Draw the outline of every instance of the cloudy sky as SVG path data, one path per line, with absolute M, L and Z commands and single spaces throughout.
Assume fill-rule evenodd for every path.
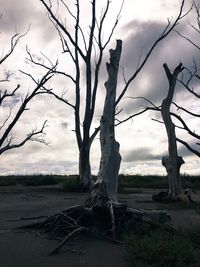
M 48 146 L 39 143 L 31 142 L 20 148 L 11 150 L 1 155 L 0 174 L 21 174 L 44 173 L 69 174 L 78 172 L 78 151 L 74 131 L 74 123 L 73 110 L 65 104 L 58 101 L 51 96 L 37 96 L 29 105 L 29 110 L 24 113 L 12 134 L 15 142 L 22 140 L 24 136 L 34 129 L 40 128 L 44 121 L 48 120 L 48 126 L 45 130 Z M 73 68 L 69 60 L 62 52 L 60 40 L 56 31 L 49 19 L 44 8 L 39 0 L 0 0 L 1 13 L 0 26 L 0 44 L 1 56 L 8 51 L 10 39 L 14 33 L 24 33 L 29 29 L 28 33 L 20 42 L 13 53 L 1 67 L 0 76 L 2 80 L 8 70 L 12 72 L 9 83 L 0 83 L 0 90 L 6 89 L 10 90 L 19 83 L 21 85 L 20 92 L 12 103 L 6 102 L 0 108 L 2 123 L 8 114 L 11 105 L 13 114 L 21 101 L 22 96 L 34 89 L 34 83 L 22 74 L 19 69 L 30 73 L 37 79 L 41 78 L 44 70 L 31 64 L 27 61 L 26 46 L 36 58 L 41 59 L 44 55 L 54 62 L 59 58 L 59 70 L 65 71 L 69 73 L 73 72 Z M 92 130 L 99 122 L 103 106 L 104 86 L 107 76 L 105 69 L 105 62 L 109 60 L 108 49 L 115 47 L 115 39 L 123 39 L 123 50 L 120 64 L 122 68 L 119 72 L 118 95 L 123 88 L 122 67 L 127 79 L 137 68 L 139 58 L 143 58 L 152 44 L 159 36 L 167 24 L 167 19 L 173 20 L 179 12 L 181 0 L 133 0 L 125 0 L 119 24 L 105 53 L 99 83 L 98 101 Z M 144 96 L 159 106 L 166 95 L 168 87 L 167 80 L 162 65 L 165 61 L 172 71 L 181 62 L 188 68 L 193 67 L 193 59 L 199 60 L 199 51 L 173 31 L 155 50 L 142 71 L 129 88 L 125 97 L 121 102 L 118 109 L 122 109 L 118 119 L 124 119 L 132 114 L 140 111 L 145 104 L 140 100 L 133 100 L 128 97 Z M 121 173 L 160 174 L 165 174 L 165 170 L 161 164 L 162 156 L 167 154 L 167 139 L 164 125 L 152 120 L 152 118 L 160 119 L 160 114 L 149 112 L 135 118 L 121 125 L 116 128 L 116 137 L 120 144 L 122 158 Z M 199 113 L 199 104 L 196 98 L 190 95 L 181 86 L 177 84 L 176 102 L 194 112 Z M 182 168 L 182 173 L 199 174 L 199 159 L 186 150 L 182 145 L 178 145 L 180 155 L 184 157 L 185 163 Z M 74 95 L 70 84 L 60 76 L 52 79 L 50 86 L 60 95 L 65 91 L 65 97 L 73 103 Z M 181 21 L 177 27 L 179 31 L 198 43 L 199 35 L 189 26 L 189 22 L 195 24 L 195 13 L 191 13 Z M 112 0 L 104 31 L 104 39 L 108 36 L 121 5 L 121 0 Z M 86 37 L 88 32 L 91 5 L 89 0 L 83 0 L 81 4 L 81 21 Z M 99 138 L 97 137 L 92 145 L 91 158 L 92 172 L 97 174 L 99 166 Z M 191 128 L 198 133 L 199 121 L 185 114 L 181 114 Z M 192 144 L 196 142 L 182 130 L 177 130 L 177 135 Z M 65 14 L 62 8 L 62 17 L 68 28 L 73 31 L 73 21 L 68 17 L 64 20 Z M 106 1 L 98 1 L 99 16 Z M 74 0 L 65 0 L 73 12 L 74 10 Z M 190 0 L 186 1 L 185 11 L 190 7 Z M 194 83 L 196 90 L 199 90 L 198 85 Z M 53 4 L 58 1 L 52 0 Z M 82 103 L 84 107 L 84 96 Z

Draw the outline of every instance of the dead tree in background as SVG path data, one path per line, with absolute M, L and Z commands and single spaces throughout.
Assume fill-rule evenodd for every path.
M 64 70 L 54 72 L 59 75 L 63 75 L 66 79 L 72 83 L 75 90 L 75 102 L 72 103 L 57 94 L 51 90 L 47 90 L 48 93 L 54 95 L 55 97 L 69 106 L 74 110 L 75 122 L 75 131 L 77 143 L 79 151 L 79 172 L 80 182 L 84 188 L 91 188 L 91 182 L 90 149 L 93 141 L 100 129 L 100 126 L 96 128 L 92 133 L 91 129 L 96 106 L 96 97 L 98 89 L 100 86 L 99 82 L 101 66 L 105 50 L 110 41 L 114 31 L 119 21 L 120 11 L 110 32 L 107 39 L 103 41 L 103 31 L 109 32 L 105 27 L 106 18 L 110 7 L 110 1 L 107 0 L 104 11 L 103 10 L 101 16 L 98 22 L 96 7 L 96 0 L 91 0 L 91 20 L 89 32 L 89 36 L 84 35 L 84 32 L 81 26 L 81 14 L 80 1 L 76 0 L 76 15 L 73 14 L 66 2 L 62 0 L 56 1 L 57 7 L 53 6 L 53 1 L 40 0 L 47 12 L 51 21 L 58 32 L 61 42 L 64 55 L 68 54 L 74 66 L 75 74 L 67 73 Z M 116 106 L 118 105 L 124 96 L 130 85 L 142 70 L 154 50 L 158 45 L 175 27 L 178 23 L 185 15 L 182 14 L 185 1 L 183 0 L 177 17 L 173 22 L 168 20 L 168 23 L 158 38 L 149 49 L 146 55 L 139 62 L 136 70 L 125 82 L 125 84 L 116 100 Z M 59 13 L 61 7 L 75 22 L 74 32 L 70 29 L 69 29 Z M 43 63 L 39 62 L 32 57 L 31 59 L 33 63 L 48 68 L 48 66 Z M 84 110 L 81 110 L 80 105 L 84 98 L 85 103 Z M 81 121 L 81 115 L 83 114 L 83 121 Z M 84 90 L 85 95 L 81 95 Z M 92 60 L 94 56 L 96 60 Z
M 44 133 L 44 129 L 46 124 L 46 120 L 40 129 L 37 129 L 30 132 L 20 141 L 15 142 L 14 139 L 13 131 L 17 123 L 22 116 L 24 112 L 28 110 L 27 105 L 35 96 L 44 93 L 43 87 L 51 78 L 56 66 L 54 66 L 46 72 L 40 80 L 36 80 L 30 74 L 26 74 L 34 79 L 35 87 L 32 92 L 24 96 L 21 93 L 21 99 L 22 97 L 21 103 L 17 109 L 10 107 L 9 112 L 6 118 L 2 120 L 0 128 L 0 155 L 6 151 L 23 146 L 27 141 L 35 141 L 43 143 L 46 143 L 42 136 Z M 20 87 L 19 83 L 13 90 L 6 89 L 6 83 L 8 83 L 11 75 L 9 71 L 1 81 L 0 79 L 0 111 L 3 112 L 6 108 L 4 104 L 7 102 L 7 107 L 9 102 L 12 107 L 12 103 L 15 102 L 17 95 L 19 98 L 20 91 Z M 0 58 L 0 66 L 1 68 L 9 56 L 10 57 L 14 50 L 20 40 L 26 33 L 22 35 L 17 34 L 13 35 L 10 42 L 10 47 L 7 52 Z
M 178 76 L 184 69 L 181 63 L 177 66 L 173 72 L 170 71 L 166 63 L 163 66 L 165 70 L 166 75 L 168 79 L 169 87 L 168 92 L 166 98 L 162 102 L 161 106 L 157 106 L 150 101 L 144 97 L 136 97 L 136 99 L 142 99 L 147 102 L 151 106 L 146 106 L 143 110 L 137 113 L 130 116 L 123 121 L 117 122 L 119 124 L 141 114 L 149 110 L 157 111 L 161 113 L 166 130 L 167 134 L 168 142 L 168 155 L 162 158 L 162 164 L 166 169 L 168 177 L 169 190 L 168 191 L 169 196 L 163 196 L 167 200 L 172 199 L 176 199 L 176 197 L 182 195 L 182 186 L 180 174 L 180 167 L 184 162 L 182 157 L 178 156 L 177 143 L 178 139 L 176 136 L 175 128 L 177 127 L 183 129 L 186 124 L 182 118 L 175 113 L 170 110 L 172 104 L 176 86 Z M 172 120 L 172 117 L 175 117 L 184 127 L 176 126 Z M 161 121 L 155 120 L 159 122 Z
M 177 196 L 182 194 L 182 187 L 180 173 L 180 168 L 181 166 L 184 162 L 182 158 L 183 157 L 178 156 L 177 145 L 176 135 L 175 130 L 175 126 L 171 118 L 170 108 L 172 103 L 176 85 L 177 78 L 180 73 L 182 72 L 183 68 L 181 63 L 177 66 L 173 72 L 174 73 L 171 73 L 166 63 L 163 66 L 165 70 L 166 75 L 168 79 L 169 87 L 167 96 L 163 101 L 161 107 L 161 112 L 162 116 L 165 126 L 167 134 L 168 140 L 168 156 L 163 157 L 162 162 L 163 165 L 166 169 L 168 175 L 169 187 L 169 194 L 173 199 L 176 195 Z

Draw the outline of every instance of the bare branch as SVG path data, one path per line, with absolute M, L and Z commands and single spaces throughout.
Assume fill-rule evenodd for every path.
M 97 90 L 98 86 L 99 73 L 101 64 L 102 63 L 103 53 L 111 38 L 113 34 L 119 20 L 122 9 L 124 2 L 124 0 L 122 2 L 122 4 L 111 31 L 109 36 L 107 40 L 103 46 L 102 41 L 102 34 L 104 22 L 106 18 L 109 8 L 110 4 L 110 0 L 107 0 L 107 4 L 105 10 L 102 15 L 100 21 L 99 25 L 98 38 L 97 42 L 99 47 L 99 56 L 95 67 L 94 82 L 92 91 L 92 95 L 90 117 L 90 122 L 92 121 L 94 113 L 95 107 Z
M 141 111 L 130 116 L 123 120 L 119 120 L 118 118 L 118 123 L 115 124 L 115 126 L 117 126 L 133 118 L 134 117 L 135 117 L 144 113 L 148 110 L 150 109 L 148 108 L 146 108 Z
M 154 110 L 160 110 L 160 106 L 156 106 L 153 102 L 144 97 L 129 97 L 127 98 L 134 99 L 140 99 L 144 100 L 153 107 L 156 109 Z M 151 107 L 147 107 L 145 108 L 149 108 Z
M 193 148 L 186 142 L 181 139 L 177 138 L 176 139 L 177 141 L 185 146 L 186 146 L 187 149 L 199 157 L 200 157 L 200 152 Z
M 74 15 L 73 14 L 67 4 L 62 0 L 60 0 L 67 10 L 68 12 L 71 16 L 72 17 L 73 17 L 76 22 L 76 16 Z
M 200 114 L 193 113 L 185 108 L 182 107 L 173 102 L 172 102 L 177 108 L 177 110 L 182 110 L 187 113 L 191 115 L 196 117 L 200 117 Z
M 57 59 L 56 63 L 53 63 L 47 56 L 42 53 L 41 53 L 44 58 L 47 59 L 51 66 L 49 67 L 43 63 L 40 62 L 35 60 L 32 55 L 30 51 L 27 48 L 27 53 L 29 57 L 30 58 L 25 58 L 35 65 L 40 66 L 48 70 L 52 70 L 51 71 L 54 69 L 55 70 L 51 73 L 59 74 L 57 75 L 62 75 L 68 78 L 74 83 L 76 82 L 74 78 L 71 75 L 61 71 L 59 71 L 53 66 L 57 66 L 58 65 L 58 61 Z M 25 72 L 24 74 L 26 74 Z M 30 76 L 29 74 L 28 76 Z
M 45 121 L 42 126 L 40 130 L 35 130 L 28 134 L 25 139 L 20 142 L 21 143 L 15 144 L 11 144 L 13 138 L 12 135 L 10 139 L 7 144 L 7 145 L 4 146 L 0 148 L 0 154 L 4 153 L 4 152 L 9 150 L 11 149 L 18 148 L 22 146 L 28 141 L 34 141 L 42 143 L 47 145 L 48 144 L 43 138 L 35 137 L 36 136 L 40 135 L 38 134 L 43 134 L 44 136 L 44 132 L 43 132 L 46 125 L 47 121 Z
M 85 62 L 86 58 L 86 57 L 82 51 L 78 44 L 72 37 L 70 33 L 59 19 L 54 13 L 53 13 L 51 4 L 48 5 L 45 1 L 46 0 L 40 0 L 43 5 L 46 9 L 48 13 L 51 18 L 58 26 L 68 38 L 71 43 L 77 50 L 80 55 Z
M 156 119 L 152 118 L 151 120 L 159 123 L 164 124 L 164 121 L 163 121 Z
M 193 89 L 194 88 L 190 88 L 188 84 L 183 82 L 182 80 L 177 79 L 177 81 L 178 81 L 191 93 L 198 98 L 200 98 L 200 94 L 196 93 Z
M 0 64 L 2 64 L 13 52 L 17 44 L 19 43 L 20 39 L 24 37 L 29 31 L 29 27 L 25 33 L 20 35 L 19 33 L 14 34 L 11 39 L 10 44 L 10 50 L 3 56 L 2 57 L 0 60 Z
M 175 118 L 179 120 L 179 123 L 180 121 L 183 126 L 183 129 L 187 131 L 190 135 L 198 139 L 200 139 L 200 135 L 197 134 L 189 128 L 185 122 L 181 117 L 182 116 L 180 116 L 175 113 L 171 112 L 171 115 L 175 117 Z
M 46 93 L 47 93 L 54 96 L 55 98 L 68 105 L 74 109 L 75 109 L 75 106 L 72 104 L 67 100 L 62 97 L 64 96 L 60 96 L 55 93 L 51 90 L 47 89 L 45 89 Z
M 100 126 L 96 128 L 95 129 L 93 133 L 90 138 L 90 147 L 92 143 L 100 130 Z
M 147 106 L 141 111 L 130 116 L 123 120 L 119 121 L 116 125 L 116 126 L 133 118 L 134 117 L 139 115 L 149 110 L 157 111 L 161 111 L 161 106 L 157 106 L 149 100 L 144 97 L 130 97 L 128 98 L 135 99 L 142 99 L 144 100 L 152 106 Z M 175 125 L 175 127 L 186 131 L 192 136 L 198 139 L 200 139 L 200 135 L 197 134 L 189 128 L 185 122 L 180 116 L 175 113 L 171 112 L 169 113 L 178 120 L 182 125 L 182 126 Z M 154 121 L 156 121 L 160 123 L 164 123 L 156 119 L 151 119 Z
M 0 132 L 6 124 L 9 119 L 10 119 L 12 111 L 12 108 L 10 108 L 9 111 L 9 113 L 7 117 L 4 121 L 2 125 L 0 127 Z
M 107 40 L 103 46 L 103 49 L 105 49 L 109 42 L 110 42 L 111 38 L 113 35 L 115 28 L 116 28 L 120 18 L 122 10 L 124 4 L 124 0 L 123 0 L 118 14 L 116 18 L 115 22 L 112 28 L 109 36 Z M 103 20 L 102 22 L 102 27 L 103 25 Z M 107 13 L 106 11 L 106 13 L 105 16 Z M 109 8 L 109 5 L 108 6 Z M 100 28 L 101 30 L 101 27 Z
M 181 37 L 190 43 L 198 49 L 200 50 L 200 46 L 199 46 L 195 43 L 189 38 L 185 36 L 179 32 L 175 30 L 173 31 L 175 32 Z
M 47 83 L 52 76 L 52 73 L 56 67 L 57 66 L 53 66 L 53 68 L 46 72 L 46 73 L 40 80 L 36 81 L 33 77 L 33 76 L 24 72 L 21 72 L 29 76 L 35 83 L 36 85 L 35 89 L 29 94 L 27 95 L 21 104 L 13 119 L 7 127 L 2 135 L 1 139 L 0 140 L 0 148 L 2 148 L 4 143 L 6 140 L 6 139 L 12 131 L 17 122 L 21 116 L 22 116 L 23 112 L 27 110 L 27 105 L 31 100 L 33 97 L 44 92 L 42 92 L 38 90 L 42 89 L 45 84 L 46 83 Z M 36 135 L 35 134 L 31 135 L 32 136 Z M 6 150 L 4 149 L 2 153 Z M 9 142 L 8 145 L 10 145 Z M 31 138 L 27 139 L 28 140 Z M 44 129 L 43 127 L 42 129 Z
M 16 92 L 20 87 L 19 83 L 14 90 L 10 93 L 8 93 L 6 89 L 3 93 L 3 96 L 1 93 L 1 89 L 0 92 L 0 107 L 2 103 L 5 98 L 14 96 Z

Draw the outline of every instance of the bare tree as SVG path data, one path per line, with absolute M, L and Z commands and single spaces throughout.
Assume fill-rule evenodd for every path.
M 93 141 L 100 129 L 100 125 L 92 133 L 92 124 L 95 112 L 97 91 L 100 86 L 99 81 L 100 72 L 105 50 L 109 43 L 120 18 L 121 9 L 119 12 L 107 38 L 103 40 L 104 31 L 108 32 L 108 29 L 105 29 L 105 23 L 110 7 L 110 1 L 107 0 L 105 7 L 101 14 L 100 18 L 97 17 L 96 6 L 96 0 L 91 0 L 91 22 L 89 28 L 89 32 L 88 36 L 85 34 L 81 24 L 81 14 L 80 1 L 76 0 L 76 14 L 74 15 L 67 4 L 65 0 L 58 0 L 55 7 L 52 1 L 39 0 L 45 8 L 51 21 L 58 33 L 62 46 L 63 53 L 68 55 L 74 65 L 75 73 L 74 75 L 61 70 L 54 73 L 62 75 L 73 84 L 75 93 L 75 101 L 72 103 L 51 90 L 47 90 L 48 93 L 54 95 L 55 97 L 69 106 L 74 110 L 75 122 L 75 131 L 77 143 L 79 150 L 79 175 L 82 186 L 87 189 L 91 187 L 90 147 Z M 140 61 L 135 72 L 130 75 L 116 100 L 115 106 L 118 105 L 128 89 L 130 85 L 138 75 L 143 68 L 151 54 L 157 46 L 175 27 L 183 16 L 184 0 L 183 0 L 181 4 L 180 10 L 178 15 L 174 21 L 169 21 L 163 31 L 158 38 L 149 49 L 147 53 Z M 74 31 L 68 28 L 68 26 L 65 21 L 61 16 L 59 12 L 61 10 L 66 10 L 66 16 L 70 16 L 75 21 Z M 32 62 L 48 69 L 49 67 L 43 63 L 37 61 L 30 55 Z M 84 112 L 80 107 L 83 100 L 85 101 Z M 84 114 L 82 122 L 81 120 L 81 115 Z M 49 58 L 47 62 L 52 62 Z M 85 95 L 81 94 L 84 91 Z
M 170 110 L 171 106 L 175 105 L 179 111 L 179 109 L 195 117 L 199 118 L 198 114 L 193 113 L 185 108 L 180 106 L 173 101 L 177 80 L 183 85 L 193 92 L 193 89 L 189 88 L 187 83 L 184 83 L 182 79 L 178 78 L 179 74 L 185 69 L 181 63 L 177 66 L 173 72 L 170 71 L 166 63 L 163 65 L 169 84 L 169 88 L 167 96 L 159 107 L 145 97 L 137 97 L 133 99 L 142 99 L 147 102 L 150 106 L 145 106 L 143 110 L 137 113 L 130 116 L 122 121 L 118 121 L 118 125 L 149 110 L 157 111 L 161 113 L 163 121 L 156 119 L 151 119 L 157 122 L 164 124 L 166 129 L 168 140 L 168 155 L 162 158 L 162 164 L 166 169 L 168 176 L 169 188 L 167 196 L 163 191 L 157 195 L 153 195 L 153 199 L 161 201 L 166 200 L 180 200 L 185 202 L 189 202 L 193 200 L 191 200 L 190 192 L 182 190 L 182 184 L 180 174 L 180 168 L 184 161 L 182 157 L 178 155 L 177 142 L 182 144 L 187 147 L 190 151 L 200 157 L 200 153 L 184 140 L 180 139 L 177 135 L 175 129 L 177 128 L 185 131 L 194 138 L 199 140 L 200 136 L 194 131 L 190 129 L 185 121 L 181 116 L 174 112 Z M 172 118 L 175 118 L 179 123 L 179 125 L 175 124 Z M 189 83 L 192 76 L 190 74 Z M 197 94 L 195 91 L 195 96 Z
M 180 168 L 184 161 L 182 157 L 178 155 L 177 142 L 179 139 L 177 138 L 175 128 L 177 127 L 186 130 L 186 124 L 182 118 L 175 113 L 171 112 L 171 106 L 173 102 L 178 75 L 182 72 L 184 68 L 181 63 L 175 68 L 173 72 L 171 72 L 166 63 L 163 66 L 168 80 L 169 86 L 167 95 L 160 106 L 156 106 L 153 102 L 144 97 L 137 97 L 133 99 L 138 99 L 138 98 L 142 99 L 149 104 L 141 111 L 137 113 L 130 116 L 124 120 L 117 123 L 119 124 L 143 113 L 149 110 L 157 111 L 161 113 L 163 121 L 155 119 L 152 120 L 162 123 L 164 123 L 166 130 L 168 142 L 168 155 L 162 158 L 162 164 L 166 169 L 168 177 L 168 184 L 169 186 L 168 195 L 160 196 L 161 198 L 163 197 L 167 199 L 175 199 L 183 193 L 181 180 L 180 173 Z M 184 126 L 182 127 L 174 124 L 172 117 L 175 117 Z
M 50 19 L 58 33 L 61 41 L 63 52 L 68 54 L 74 66 L 75 71 L 75 75 L 65 73 L 61 71 L 55 73 L 64 75 L 67 79 L 71 81 L 75 89 L 75 102 L 71 103 L 68 101 L 57 95 L 52 91 L 47 91 L 51 94 L 68 105 L 74 110 L 75 122 L 75 131 L 77 143 L 79 151 L 79 172 L 80 182 L 83 188 L 87 189 L 91 187 L 91 177 L 90 152 L 91 144 L 99 130 L 99 128 L 90 134 L 92 121 L 94 116 L 100 69 L 103 58 L 104 51 L 110 41 L 114 31 L 118 23 L 121 11 L 119 11 L 113 26 L 106 40 L 103 41 L 103 32 L 105 21 L 110 5 L 110 1 L 107 1 L 105 8 L 102 12 L 99 22 L 96 13 L 96 0 L 91 1 L 91 20 L 88 37 L 85 35 L 80 22 L 80 4 L 79 0 L 75 0 L 76 6 L 76 15 L 74 15 L 64 0 L 57 1 L 57 7 L 55 11 L 52 1 L 40 0 L 47 11 Z M 67 26 L 59 14 L 59 6 L 66 11 L 66 16 L 71 16 L 75 23 L 74 32 L 70 29 Z M 80 108 L 81 102 L 81 98 L 85 98 L 85 106 L 83 111 Z M 81 95 L 81 89 L 84 88 L 85 96 Z M 81 119 L 82 111 L 83 113 L 83 120 L 81 123 Z M 80 69 L 82 64 L 84 70 Z
M 171 73 L 166 63 L 162 66 L 164 66 L 165 72 L 168 79 L 169 87 L 167 96 L 163 101 L 161 107 L 161 112 L 162 116 L 165 126 L 167 134 L 168 140 L 168 156 L 163 157 L 162 162 L 162 163 L 165 167 L 168 175 L 169 187 L 169 194 L 172 199 L 177 196 L 182 194 L 182 187 L 180 173 L 180 168 L 181 166 L 184 162 L 182 158 L 183 157 L 178 156 L 177 145 L 177 140 L 175 130 L 175 126 L 171 118 L 170 107 L 171 106 L 175 90 L 177 78 L 180 73 L 182 72 L 183 68 L 181 63 L 177 66 L 173 72 L 174 73 Z
M 44 74 L 42 78 L 38 80 L 34 79 L 34 84 L 35 88 L 23 98 L 23 95 L 21 95 L 22 101 L 18 108 L 14 110 L 11 106 L 9 109 L 9 113 L 2 123 L 0 127 L 0 155 L 6 151 L 23 146 L 27 141 L 35 141 L 39 142 L 46 143 L 42 135 L 44 135 L 44 129 L 46 124 L 46 120 L 43 124 L 40 129 L 33 130 L 26 135 L 21 141 L 15 142 L 13 132 L 14 128 L 19 120 L 22 116 L 24 112 L 28 110 L 27 106 L 30 101 L 37 95 L 44 93 L 43 86 L 50 80 L 55 69 L 57 65 L 55 65 Z M 17 95 L 19 96 L 20 85 L 18 84 L 14 89 L 10 91 L 2 88 L 6 87 L 5 83 L 8 83 L 11 75 L 9 71 L 6 75 L 6 77 L 0 80 L 0 107 L 2 111 L 5 109 L 4 105 L 5 101 L 9 102 L 10 104 L 13 103 Z M 22 35 L 18 34 L 13 35 L 11 39 L 10 46 L 9 50 L 5 54 L 1 56 L 0 63 L 0 68 L 9 56 L 10 57 L 18 43 L 23 36 L 28 33 Z M 26 73 L 28 75 L 33 78 L 34 77 Z

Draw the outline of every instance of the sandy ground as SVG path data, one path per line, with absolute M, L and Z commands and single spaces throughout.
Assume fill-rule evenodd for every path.
M 87 198 L 87 194 L 80 194 L 66 193 L 62 192 L 58 186 L 38 187 L 28 187 L 17 185 L 9 187 L 0 187 L 0 267 L 58 267 L 77 267 L 81 266 L 94 267 L 98 267 L 102 266 L 107 267 L 128 267 L 129 265 L 126 259 L 126 255 L 125 248 L 121 245 L 114 244 L 107 241 L 87 238 L 81 238 L 78 240 L 73 240 L 63 247 L 59 254 L 54 256 L 47 256 L 50 251 L 58 244 L 58 240 L 52 240 L 47 236 L 41 235 L 35 231 L 14 230 L 13 228 L 27 223 L 27 221 L 19 219 L 38 216 L 48 216 L 60 211 L 69 206 L 79 204 Z M 120 202 L 127 202 L 129 206 L 136 208 L 153 209 L 166 209 L 166 206 L 151 201 L 152 194 L 160 190 L 142 189 L 137 189 L 132 192 L 125 194 L 119 195 Z M 187 227 L 200 225 L 200 214 L 193 209 L 185 210 L 171 210 L 170 208 L 169 212 L 172 217 L 172 224 L 178 227 Z M 200 195 L 199 193 L 194 196 L 196 201 L 200 201 Z

